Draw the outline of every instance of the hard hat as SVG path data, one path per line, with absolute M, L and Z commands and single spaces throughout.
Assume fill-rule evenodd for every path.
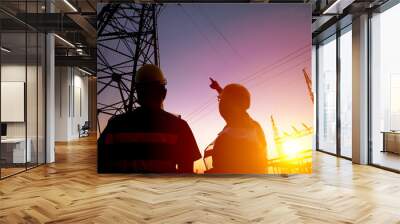
M 149 64 L 145 64 L 138 70 L 135 76 L 135 83 L 140 84 L 144 84 L 155 83 L 159 84 L 164 85 L 168 82 L 167 81 L 164 76 L 163 73 L 159 67 L 155 65 Z
M 250 93 L 247 89 L 247 88 L 242 85 L 234 83 L 228 85 L 224 87 L 220 96 L 221 101 L 223 100 L 230 103 L 230 104 L 234 104 L 235 106 L 244 110 L 247 110 L 250 106 Z

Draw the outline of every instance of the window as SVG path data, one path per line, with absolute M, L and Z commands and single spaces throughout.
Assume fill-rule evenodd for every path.
M 340 154 L 345 157 L 352 158 L 352 37 L 351 26 L 349 26 L 341 31 L 340 42 Z
M 397 170 L 400 170 L 400 103 L 400 65 L 399 61 L 400 43 L 400 31 L 397 24 L 400 20 L 400 4 L 399 4 L 381 13 L 373 15 L 371 19 L 371 70 L 371 110 L 370 112 L 372 149 L 371 148 L 370 159 L 373 164 Z
M 318 48 L 318 92 L 318 125 L 319 129 L 318 134 L 318 149 L 324 151 L 331 153 L 336 153 L 336 75 L 336 37 L 335 35 L 320 44 Z

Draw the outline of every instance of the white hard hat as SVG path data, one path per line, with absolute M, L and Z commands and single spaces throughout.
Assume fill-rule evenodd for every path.
M 167 81 L 165 78 L 163 73 L 159 67 L 155 65 L 149 64 L 145 64 L 138 70 L 135 76 L 135 83 L 140 84 L 144 84 L 155 83 L 159 84 L 164 85 L 168 82 Z

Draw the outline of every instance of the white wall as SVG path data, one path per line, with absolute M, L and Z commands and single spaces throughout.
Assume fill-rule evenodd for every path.
M 86 76 L 82 76 L 82 72 L 81 74 L 79 71 L 77 75 L 77 70 L 74 70 L 74 80 L 73 84 L 74 88 L 73 96 L 74 102 L 74 110 L 72 122 L 72 128 L 71 133 L 75 138 L 79 136 L 78 129 L 78 127 L 77 129 L 78 124 L 82 126 L 85 122 L 86 121 L 88 121 L 88 105 L 89 107 L 88 98 L 88 79 Z
M 26 82 L 25 77 L 26 79 L 26 71 L 28 72 L 29 86 L 36 86 L 36 80 L 32 80 L 29 75 L 32 74 L 36 74 L 36 67 L 32 66 L 28 66 L 15 64 L 5 64 L 1 66 L 1 81 L 7 82 L 8 81 Z M 7 122 L 7 133 L 8 137 L 25 137 L 25 122 Z M 27 99 L 28 106 L 36 108 L 37 104 L 36 99 L 36 88 L 27 88 Z M 28 123 L 28 129 L 31 127 L 36 130 L 36 123 L 37 115 L 32 113 L 27 113 L 29 125 Z M 7 108 L 1 108 L 1 110 L 7 110 Z M 28 131 L 28 138 L 30 132 Z M 29 109 L 28 112 L 32 112 Z M 31 124 L 32 121 L 35 124 Z M 29 104 L 34 103 L 31 105 Z
M 55 141 L 68 141 L 68 134 L 69 102 L 68 90 L 70 81 L 70 77 L 68 74 L 68 67 L 56 67 L 55 70 Z
M 55 107 L 55 123 L 56 127 L 55 138 L 56 141 L 70 141 L 79 137 L 78 129 L 78 125 L 83 125 L 85 121 L 88 121 L 88 78 L 81 72 L 77 69 L 72 67 L 56 67 L 56 76 Z

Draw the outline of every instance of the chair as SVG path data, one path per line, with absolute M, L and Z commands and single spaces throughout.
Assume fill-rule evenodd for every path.
M 84 121 L 86 122 L 82 125 L 84 126 L 80 126 L 78 123 L 78 128 L 79 138 L 84 137 L 90 136 L 89 135 L 90 125 L 89 121 Z

